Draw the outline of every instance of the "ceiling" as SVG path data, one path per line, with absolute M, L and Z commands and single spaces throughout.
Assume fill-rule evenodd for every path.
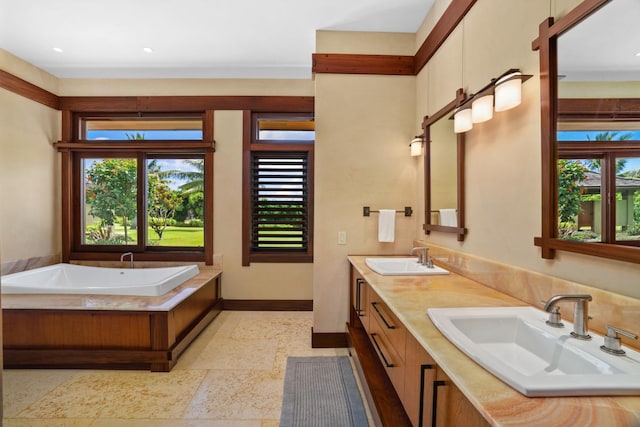
M 415 33 L 435 0 L 54 0 L 0 0 L 0 47 L 60 78 L 311 78 L 311 57 L 315 50 L 315 30 L 403 32 Z M 152 48 L 152 53 L 145 52 L 143 48 Z
M 563 81 L 640 81 L 640 32 L 637 27 L 640 16 L 640 0 L 616 0 L 610 2 L 573 28 L 560 36 L 558 40 L 558 73 L 563 76 Z

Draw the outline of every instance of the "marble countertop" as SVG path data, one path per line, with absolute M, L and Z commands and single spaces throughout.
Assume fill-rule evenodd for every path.
M 189 295 L 193 293 L 209 281 L 223 273 L 220 268 L 200 267 L 200 273 L 174 289 L 161 296 L 133 296 L 111 295 L 91 295 L 69 294 L 61 295 L 39 294 L 2 294 L 2 309 L 41 309 L 74 310 L 112 310 L 135 311 L 167 311 L 172 309 Z
M 380 276 L 365 265 L 365 256 L 348 256 L 349 261 L 380 296 L 416 339 L 429 353 L 440 367 L 491 425 L 498 426 L 632 426 L 640 426 L 640 396 L 542 397 L 529 398 L 516 391 L 475 363 L 439 332 L 427 316 L 427 309 L 443 307 L 524 306 L 528 304 L 457 274 L 430 276 Z

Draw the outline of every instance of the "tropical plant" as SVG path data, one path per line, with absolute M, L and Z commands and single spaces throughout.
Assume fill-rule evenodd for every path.
M 136 159 L 106 159 L 92 163 L 86 172 L 86 198 L 89 209 L 88 214 L 100 219 L 99 227 L 113 227 L 117 216 L 121 217 L 124 230 L 124 240 L 128 242 L 128 219 L 135 217 L 136 210 L 137 168 Z M 105 232 L 101 234 L 109 234 Z
M 581 211 L 581 203 L 583 190 L 579 183 L 586 178 L 585 172 L 588 170 L 580 161 L 570 160 L 558 160 L 558 203 L 559 231 L 564 235 L 568 235 L 575 230 L 575 218 Z
M 185 159 L 184 162 L 196 169 L 192 171 L 170 170 L 160 172 L 160 176 L 163 178 L 174 178 L 187 181 L 179 187 L 185 196 L 187 195 L 199 192 L 204 192 L 204 159 Z
M 619 136 L 619 132 L 605 131 L 607 132 L 602 132 L 595 135 L 594 141 L 610 141 L 617 140 L 619 141 L 632 139 L 633 133 L 626 133 Z M 596 172 L 601 172 L 601 159 L 591 159 L 584 161 L 589 169 L 590 170 Z M 623 171 L 627 161 L 626 159 L 618 159 L 616 162 L 616 175 L 620 174 Z M 591 141 L 591 137 L 587 136 L 587 140 Z
M 167 226 L 175 224 L 174 216 L 177 210 L 182 204 L 182 196 L 170 188 L 167 184 L 167 180 L 161 177 L 161 172 L 156 160 L 154 160 L 148 164 L 148 172 L 147 176 L 148 190 L 147 196 L 148 202 L 148 224 L 158 236 L 161 241 Z

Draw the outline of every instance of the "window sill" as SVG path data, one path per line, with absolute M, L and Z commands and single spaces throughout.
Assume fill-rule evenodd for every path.
M 246 266 L 252 263 L 313 263 L 313 255 L 307 254 L 295 254 L 262 253 L 258 254 L 250 254 L 249 259 L 247 263 L 242 264 Z

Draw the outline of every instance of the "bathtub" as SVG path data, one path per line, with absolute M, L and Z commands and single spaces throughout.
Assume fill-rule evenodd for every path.
M 0 281 L 2 294 L 95 294 L 145 296 L 161 296 L 193 277 L 199 274 L 198 265 L 158 268 L 130 269 L 95 267 L 61 263 L 49 266 L 7 275 L 1 276 Z

